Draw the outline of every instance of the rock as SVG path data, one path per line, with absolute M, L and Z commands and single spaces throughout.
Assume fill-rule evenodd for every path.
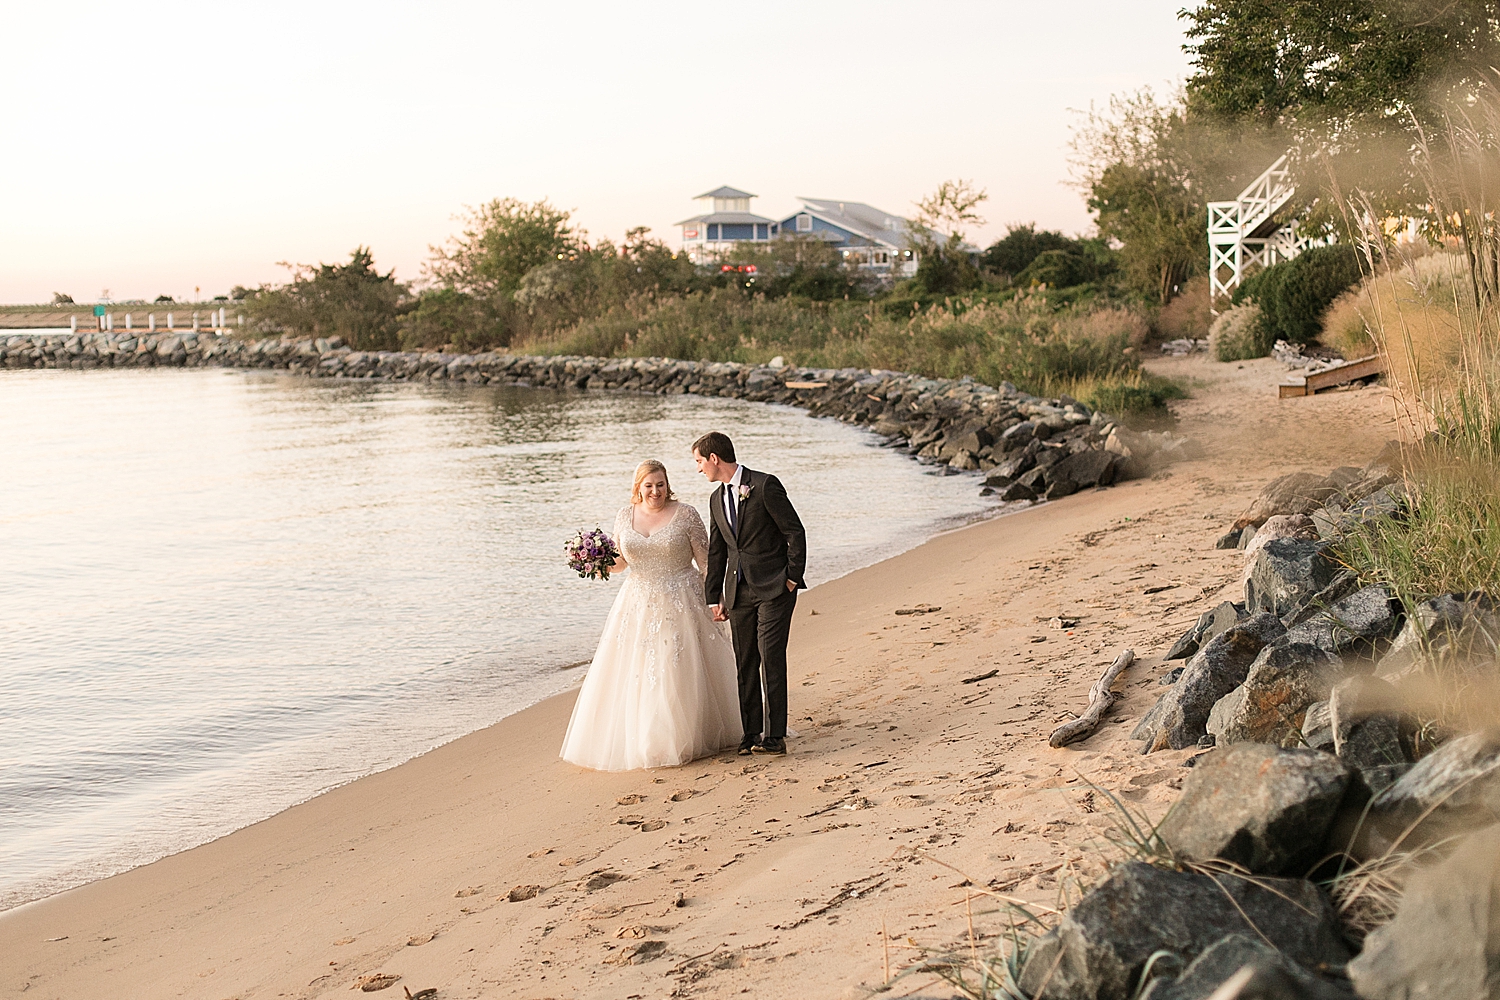
M 1178 977 L 1162 976 L 1151 980 L 1139 1000 L 1292 1000 L 1355 1000 L 1355 994 L 1349 989 L 1319 978 L 1285 957 L 1277 950 L 1255 936 L 1233 933 L 1203 951 Z M 1232 993 L 1220 994 L 1214 992 L 1245 968 L 1251 972 Z
M 1095 486 L 1108 486 L 1114 482 L 1116 457 L 1107 451 L 1093 449 L 1072 454 L 1057 463 L 1048 471 L 1049 499 L 1052 489 L 1062 486 L 1069 493 Z
M 1360 853 L 1367 857 L 1380 855 L 1411 829 L 1399 846 L 1406 850 L 1494 823 L 1500 815 L 1500 729 L 1494 728 L 1455 738 L 1421 760 L 1392 785 L 1376 795 L 1369 803 L 1368 835 L 1360 846 Z
M 997 471 L 991 471 L 986 477 L 983 484 L 985 486 L 998 489 L 1008 485 L 1012 482 L 1011 478 Z
M 1329 715 L 1334 744 L 1334 753 L 1349 766 L 1360 771 L 1409 763 L 1403 740 L 1403 731 L 1412 728 L 1402 716 L 1400 695 L 1393 686 L 1375 677 L 1354 675 L 1334 685 L 1329 700 Z
M 1031 487 L 1019 482 L 1012 482 L 999 493 L 1000 499 L 1007 502 L 1020 500 L 1033 501 L 1037 500 L 1037 494 Z
M 1029 470 L 1035 466 L 1037 453 L 1040 449 L 1040 444 L 1032 442 L 996 466 L 995 473 L 1013 480 Z
M 1309 705 L 1305 711 L 1301 730 L 1303 744 L 1312 749 L 1332 753 L 1335 741 L 1333 734 L 1331 714 L 1328 701 L 1320 701 Z
M 1243 743 L 1216 750 L 1199 761 L 1186 781 L 1180 799 L 1159 825 L 1157 832 L 1178 858 L 1195 861 L 1226 860 L 1255 874 L 1302 874 L 1322 857 L 1327 833 L 1349 782 L 1349 771 L 1340 761 L 1325 754 L 1306 750 L 1284 750 L 1260 743 Z
M 949 467 L 955 469 L 962 471 L 973 471 L 978 469 L 978 461 L 970 451 L 966 450 L 961 450 L 949 460 Z
M 1394 920 L 1367 935 L 1362 952 L 1348 967 L 1348 974 L 1360 997 L 1372 1000 L 1488 1000 L 1500 993 L 1500 865 L 1500 825 L 1468 836 L 1448 859 L 1416 872 L 1408 879 Z
M 1018 981 L 1025 995 L 1041 1000 L 1110 1000 L 1130 996 L 1150 957 L 1165 950 L 1188 962 L 1231 933 L 1262 936 L 1292 961 L 1311 969 L 1333 967 L 1347 960 L 1348 953 L 1337 932 L 1331 907 L 1318 889 L 1307 881 L 1269 878 L 1255 880 L 1162 870 L 1136 860 L 1118 866 L 1111 875 L 1064 915 L 1056 928 L 1033 943 Z
M 1380 640 L 1389 638 L 1401 623 L 1401 603 L 1385 587 L 1379 584 L 1356 590 L 1356 575 L 1344 569 L 1291 620 L 1283 619 L 1290 631 L 1286 634 L 1295 642 L 1306 642 L 1339 654 L 1354 651 L 1361 655 L 1373 655 Z
M 1483 592 L 1443 595 L 1420 603 L 1407 618 L 1405 625 L 1376 667 L 1375 675 L 1394 680 L 1423 671 L 1433 656 L 1453 656 L 1459 661 L 1494 656 L 1500 634 L 1500 615 L 1493 599 Z
M 1206 730 L 1215 736 L 1219 746 L 1247 742 L 1292 746 L 1300 745 L 1304 713 L 1310 704 L 1328 699 L 1330 691 L 1342 673 L 1342 663 L 1336 656 L 1309 644 L 1288 642 L 1283 639 L 1263 648 L 1249 668 L 1245 681 L 1215 704 L 1206 723 Z
M 1285 634 L 1285 629 L 1273 614 L 1261 614 L 1223 632 L 1207 643 L 1189 660 L 1180 679 L 1162 698 L 1155 712 L 1153 723 L 1155 731 L 1146 738 L 1151 739 L 1150 749 L 1184 749 L 1195 745 L 1206 732 L 1206 724 L 1214 704 L 1244 681 L 1251 665 L 1264 647 Z
M 1270 611 L 1278 615 L 1283 615 L 1303 605 L 1326 586 L 1337 572 L 1338 567 L 1326 553 L 1327 543 L 1287 538 L 1271 540 L 1252 557 L 1245 587 L 1246 606 L 1251 612 Z
M 1338 493 L 1338 488 L 1325 477 L 1310 473 L 1300 472 L 1279 477 L 1267 485 L 1238 524 L 1260 526 L 1270 517 L 1280 515 L 1307 515 L 1318 509 L 1330 497 Z
M 1236 549 L 1240 547 L 1240 541 L 1245 529 L 1241 528 L 1233 528 L 1217 539 L 1215 543 L 1215 549 L 1222 550 Z

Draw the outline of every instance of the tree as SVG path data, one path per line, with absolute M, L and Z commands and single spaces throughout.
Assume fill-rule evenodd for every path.
M 1035 223 L 1009 225 L 1006 236 L 993 243 L 981 257 L 981 264 L 991 271 L 1011 277 L 1018 275 L 1042 252 L 1052 250 L 1070 251 L 1077 242 L 1057 231 L 1037 231 Z
M 302 336 L 325 337 L 339 336 L 358 350 L 387 350 L 399 347 L 399 319 L 411 308 L 406 287 L 395 280 L 393 271 L 382 274 L 376 269 L 370 249 L 361 245 L 352 252 L 348 264 L 293 265 L 282 262 L 292 273 L 292 280 L 281 286 L 262 285 L 245 303 L 256 326 Z
M 1206 268 L 1206 202 L 1201 165 L 1194 163 L 1183 98 L 1162 102 L 1148 87 L 1132 95 L 1111 97 L 1107 112 L 1091 111 L 1072 139 L 1074 174 L 1087 193 L 1087 205 L 1095 214 L 1100 236 L 1120 245 L 1120 267 L 1126 286 L 1164 306 L 1191 274 Z
M 74 300 L 70 295 L 60 292 L 53 292 L 52 305 L 75 304 Z
M 579 234 L 569 224 L 570 212 L 556 209 L 545 199 L 529 204 L 513 198 L 500 198 L 467 212 L 462 235 L 451 238 L 446 247 L 429 247 L 433 257 L 424 269 L 427 276 L 437 283 L 498 303 L 513 297 L 528 272 L 547 263 L 575 258 L 585 248 Z
M 962 228 L 970 224 L 982 224 L 984 219 L 974 210 L 989 197 L 984 190 L 976 188 L 970 180 L 943 181 L 935 191 L 917 203 L 918 211 L 910 229 L 912 242 L 918 254 L 918 269 L 914 280 L 917 286 L 929 294 L 942 295 L 952 294 L 978 286 L 981 278 L 970 259 L 970 250 L 966 245 Z

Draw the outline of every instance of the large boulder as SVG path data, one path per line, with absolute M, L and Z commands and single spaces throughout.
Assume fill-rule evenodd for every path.
M 1234 934 L 1221 939 L 1202 953 L 1177 977 L 1163 976 L 1151 980 L 1139 1000 L 1221 1000 L 1220 987 L 1237 976 L 1239 985 L 1230 996 L 1230 1000 L 1356 1000 L 1352 990 L 1319 977 L 1286 958 L 1280 951 L 1252 935 Z
M 1345 679 L 1334 686 L 1329 697 L 1329 723 L 1334 743 L 1333 752 L 1350 767 L 1363 772 L 1384 767 L 1409 763 L 1405 737 L 1413 727 L 1402 710 L 1401 697 L 1393 686 L 1375 677 L 1356 675 Z
M 1467 837 L 1450 857 L 1409 877 L 1394 920 L 1367 935 L 1361 955 L 1348 965 L 1348 973 L 1360 997 L 1372 1000 L 1489 1000 L 1500 995 L 1500 864 L 1500 826 L 1493 826 Z
M 1185 782 L 1181 797 L 1158 826 L 1158 834 L 1178 858 L 1193 861 L 1229 861 L 1255 874 L 1303 874 L 1322 856 L 1329 827 L 1347 788 L 1350 772 L 1337 758 L 1310 750 L 1282 750 L 1266 744 L 1244 743 L 1212 752 L 1200 758 Z
M 1180 678 L 1162 697 L 1132 736 L 1150 740 L 1148 750 L 1182 749 L 1196 745 L 1206 733 L 1206 724 L 1215 703 L 1243 682 L 1251 665 L 1264 647 L 1286 634 L 1276 615 L 1263 613 L 1223 632 L 1210 641 L 1189 660 Z
M 1249 741 L 1284 746 L 1301 745 L 1301 731 L 1306 709 L 1313 703 L 1325 700 L 1344 672 L 1340 658 L 1313 645 L 1287 642 L 1283 639 L 1264 648 L 1250 667 L 1244 682 L 1217 702 L 1211 711 L 1205 728 L 1221 746 Z
M 1085 488 L 1110 485 L 1114 480 L 1116 456 L 1104 450 L 1091 449 L 1072 454 L 1053 465 L 1047 472 L 1047 499 L 1053 499 L 1071 494 Z
M 1417 763 L 1397 781 L 1371 799 L 1359 853 L 1367 857 L 1378 856 L 1395 845 L 1406 850 L 1494 823 L 1500 818 L 1500 728 L 1477 732 L 1455 738 Z
M 1396 681 L 1423 672 L 1434 658 L 1445 657 L 1455 661 L 1455 666 L 1463 667 L 1470 661 L 1493 657 L 1500 641 L 1500 608 L 1490 596 L 1482 592 L 1442 595 L 1420 603 L 1413 609 L 1401 631 L 1376 667 L 1376 675 Z
M 1199 619 L 1171 648 L 1164 658 L 1168 660 L 1188 657 L 1216 636 L 1237 624 L 1243 617 L 1241 613 L 1243 609 L 1229 601 L 1224 601 L 1214 608 L 1202 614 Z
M 1270 611 L 1280 616 L 1301 607 L 1327 586 L 1338 571 L 1338 566 L 1327 554 L 1327 543 L 1293 538 L 1271 540 L 1250 558 L 1245 586 L 1245 603 L 1250 612 Z
M 1149 959 L 1164 951 L 1187 963 L 1231 933 L 1262 937 L 1289 959 L 1313 971 L 1339 966 L 1349 958 L 1327 899 L 1312 883 L 1298 879 L 1260 878 L 1256 879 L 1163 870 L 1135 860 L 1117 867 L 1110 876 L 1064 915 L 1056 928 L 1032 944 L 1018 984 L 1034 1000 L 1110 1000 L 1130 996 Z
M 1324 610 L 1315 611 L 1301 622 L 1289 627 L 1288 641 L 1310 643 L 1330 653 L 1370 656 L 1375 653 L 1381 640 L 1388 639 L 1401 623 L 1402 609 L 1399 601 L 1383 585 L 1372 585 L 1336 600 Z
M 1242 526 L 1246 524 L 1260 526 L 1270 517 L 1278 515 L 1307 515 L 1320 508 L 1327 499 L 1340 493 L 1338 485 L 1324 476 L 1302 472 L 1282 476 L 1267 484 L 1246 513 L 1237 523 Z

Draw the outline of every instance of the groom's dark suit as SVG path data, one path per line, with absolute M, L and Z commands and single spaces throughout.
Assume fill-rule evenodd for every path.
M 741 488 L 749 487 L 743 498 L 734 494 L 736 516 L 732 524 L 725 506 L 726 483 L 713 492 L 710 503 L 711 521 L 706 587 L 707 604 L 720 604 L 730 621 L 737 663 L 742 720 L 747 741 L 763 733 L 767 739 L 786 737 L 787 699 L 786 649 L 796 597 L 786 581 L 805 588 L 806 542 L 804 528 L 777 477 L 742 467 Z M 762 711 L 761 665 L 765 667 L 765 700 L 769 718 Z

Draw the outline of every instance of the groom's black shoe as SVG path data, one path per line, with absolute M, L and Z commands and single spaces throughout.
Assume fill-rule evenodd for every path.
M 748 756 L 754 751 L 760 748 L 754 738 L 745 738 L 739 746 L 737 753 L 741 756 Z
M 779 755 L 785 755 L 787 751 L 786 745 L 784 739 L 767 737 L 762 743 L 755 746 L 753 751 L 756 753 Z

